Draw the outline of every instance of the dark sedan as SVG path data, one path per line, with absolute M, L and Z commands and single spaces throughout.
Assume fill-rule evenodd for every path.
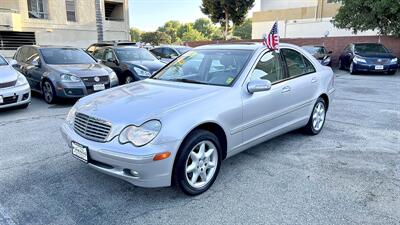
M 113 69 L 121 82 L 119 83 L 129 83 L 140 80 L 145 79 L 149 77 L 160 69 L 166 65 L 160 61 L 146 49 L 135 47 L 126 47 L 118 46 L 116 47 L 107 47 L 96 50 L 93 55 L 96 59 L 100 60 L 107 66 Z
M 381 44 L 377 43 L 352 43 L 347 46 L 344 50 L 339 59 L 339 69 L 348 69 L 351 74 L 355 74 L 359 72 L 382 72 L 387 73 L 392 75 L 395 74 L 399 66 L 398 62 L 398 58 L 389 51 L 386 47 Z
M 304 49 L 316 58 L 322 65 L 327 66 L 331 66 L 331 57 L 332 51 L 328 51 L 324 46 L 316 45 L 308 45 L 306 46 L 302 46 L 303 50 Z

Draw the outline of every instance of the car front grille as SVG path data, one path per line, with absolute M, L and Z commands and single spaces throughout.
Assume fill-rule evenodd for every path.
M 106 121 L 95 118 L 81 113 L 77 113 L 75 117 L 74 124 L 74 128 L 75 132 L 79 134 L 81 136 L 87 139 L 98 142 L 105 142 L 111 130 L 111 123 L 110 123 Z
M 85 85 L 85 86 L 89 87 L 94 85 L 95 84 L 108 84 L 109 82 L 109 76 L 105 75 L 107 76 L 102 76 L 88 77 L 83 77 L 82 79 Z M 96 81 L 96 77 L 98 78 L 98 81 Z
M 370 58 L 372 59 L 367 59 L 367 63 L 371 64 L 384 65 L 389 63 L 390 61 L 390 59 L 381 58 L 383 59 L 375 58 Z
M 15 85 L 17 81 L 16 80 L 14 81 L 4 83 L 0 83 L 0 88 L 6 88 L 15 86 Z

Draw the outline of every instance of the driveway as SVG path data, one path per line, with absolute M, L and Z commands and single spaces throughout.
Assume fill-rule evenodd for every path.
M 138 188 L 118 179 L 99 173 L 72 157 L 61 136 L 59 128 L 72 104 L 48 106 L 39 97 L 34 97 L 31 106 L 25 110 L 0 111 L 0 224 L 209 224 L 400 224 L 400 73 L 394 76 L 378 75 L 360 75 L 352 76 L 340 70 L 336 74 L 337 97 L 331 105 L 324 130 L 317 136 L 308 136 L 298 132 L 292 132 L 257 146 L 223 162 L 219 176 L 213 187 L 202 196 L 188 197 L 172 188 L 150 189 Z

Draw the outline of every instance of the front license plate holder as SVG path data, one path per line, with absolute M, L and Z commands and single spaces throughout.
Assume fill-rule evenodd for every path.
M 93 90 L 96 91 L 100 91 L 105 90 L 105 85 L 103 84 L 94 84 L 93 86 Z
M 72 142 L 72 152 L 73 156 L 74 156 L 80 160 L 86 163 L 88 163 L 88 148 L 76 142 Z
M 375 65 L 375 70 L 383 70 L 384 68 L 384 66 L 382 65 Z

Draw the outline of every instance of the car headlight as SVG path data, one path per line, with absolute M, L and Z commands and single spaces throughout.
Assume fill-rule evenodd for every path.
M 393 58 L 392 60 L 391 58 L 391 63 L 396 64 L 398 63 L 398 58 Z
M 118 78 L 115 72 L 113 71 L 112 71 L 109 76 L 110 77 L 110 81 L 113 82 L 118 82 Z
M 358 63 L 366 63 L 366 60 L 357 56 L 356 55 L 353 59 L 353 62 Z
M 64 82 L 80 82 L 81 80 L 80 78 L 74 75 L 70 74 L 62 74 L 61 77 L 61 81 Z
M 134 71 L 136 72 L 138 76 L 148 77 L 152 75 L 151 74 L 150 72 L 137 67 L 134 67 Z
M 17 82 L 16 82 L 15 86 L 19 86 L 26 85 L 28 83 L 26 78 L 25 77 L 25 76 L 18 72 Z
M 139 147 L 143 146 L 149 143 L 150 142 L 157 136 L 161 129 L 161 122 L 157 120 L 151 120 L 147 122 L 138 127 L 133 125 L 131 125 L 123 129 L 119 136 L 119 141 L 121 144 L 132 143 L 134 146 Z
M 70 110 L 66 118 L 67 125 L 68 123 L 71 127 L 73 125 L 76 113 L 76 109 L 74 105 Z

